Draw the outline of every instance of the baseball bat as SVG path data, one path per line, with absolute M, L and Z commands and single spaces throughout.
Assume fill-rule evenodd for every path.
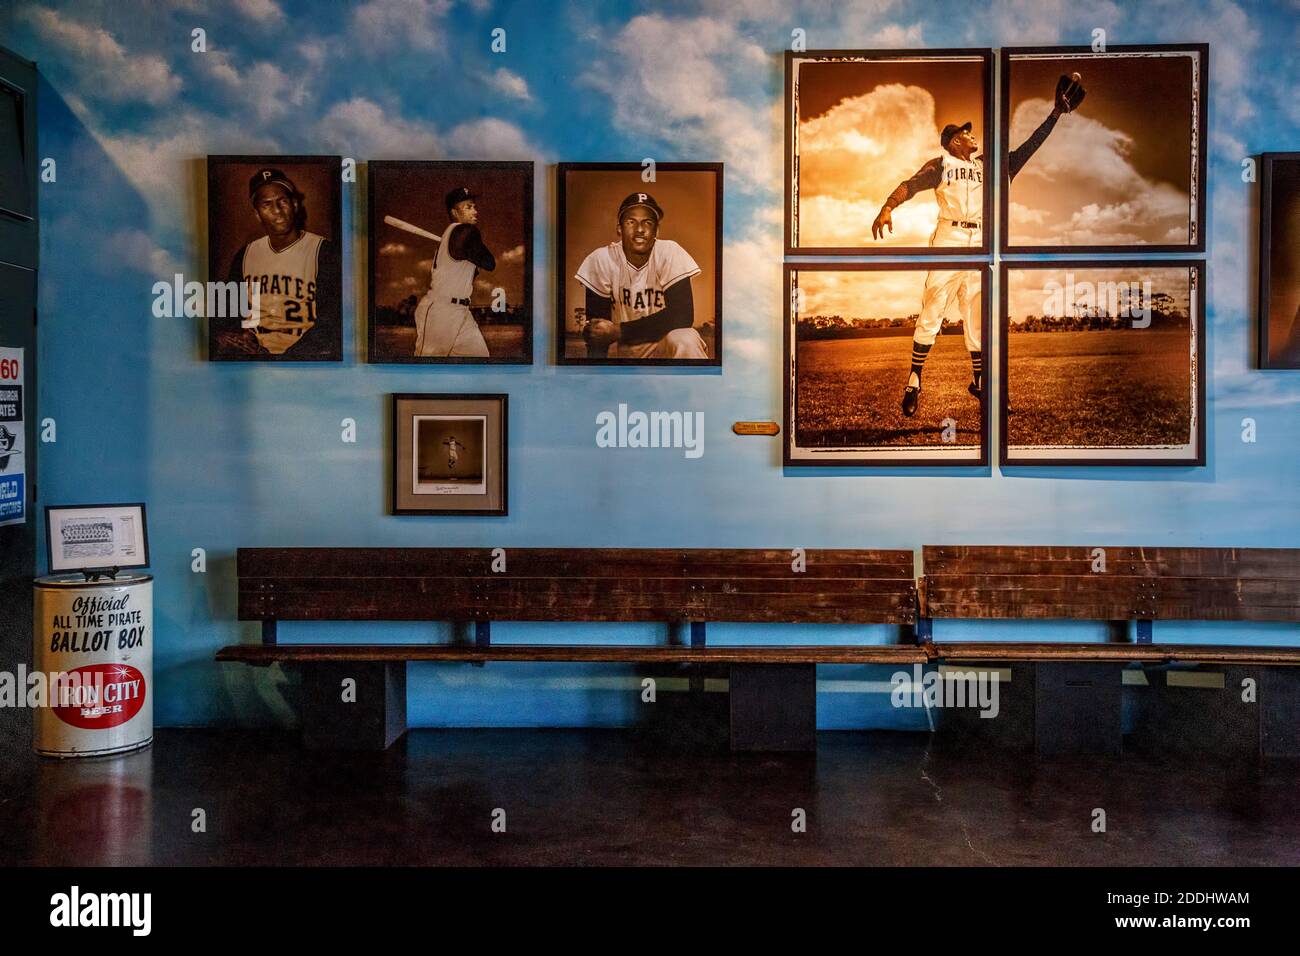
M 441 242 L 441 237 L 420 227 L 407 222 L 391 215 L 387 215 L 383 218 L 385 223 L 399 229 L 437 242 Z

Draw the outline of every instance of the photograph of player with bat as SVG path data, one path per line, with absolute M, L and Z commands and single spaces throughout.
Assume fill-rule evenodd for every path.
M 534 164 L 529 162 L 373 161 L 367 164 L 369 195 L 369 306 L 368 361 L 375 363 L 487 364 L 530 364 L 532 360 L 532 213 Z
M 1203 110 L 1208 96 L 1207 45 L 1166 46 L 1114 46 L 1097 53 L 1086 47 L 1002 48 L 1002 251 L 1011 253 L 1160 252 L 1202 252 L 1205 248 L 1206 123 Z M 1087 92 L 1061 116 L 1062 83 L 1076 83 Z M 1044 117 L 1054 126 L 1043 133 Z

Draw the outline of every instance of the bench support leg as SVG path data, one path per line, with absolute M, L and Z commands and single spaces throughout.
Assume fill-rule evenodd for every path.
M 816 664 L 733 664 L 730 668 L 729 690 L 731 748 L 738 751 L 814 751 L 816 744 Z
M 1288 666 L 1259 667 L 1259 685 L 1257 689 L 1260 708 L 1260 753 L 1262 757 L 1278 757 L 1291 758 L 1300 757 L 1300 668 Z M 1238 683 L 1232 692 L 1240 696 L 1242 690 Z
M 1035 664 L 1035 751 L 1039 757 L 1072 754 L 1120 754 L 1122 746 L 1122 664 L 1089 662 L 1041 663 Z
M 353 750 L 384 750 L 406 732 L 406 662 L 377 663 L 319 662 L 304 665 L 303 742 L 308 749 Z

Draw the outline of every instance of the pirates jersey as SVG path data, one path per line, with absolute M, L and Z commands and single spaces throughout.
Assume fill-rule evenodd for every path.
M 946 151 L 942 156 L 938 179 L 934 187 L 940 219 L 959 222 L 982 222 L 983 202 L 982 186 L 983 164 L 972 160 L 964 160 Z
M 648 260 L 640 269 L 627 260 L 621 241 L 615 241 L 593 251 L 586 257 L 575 276 L 582 285 L 596 294 L 612 300 L 611 318 L 617 325 L 639 319 L 660 311 L 665 307 L 665 291 L 678 282 L 699 274 L 702 270 L 688 252 L 674 240 L 656 239 Z
M 257 308 L 240 324 L 245 328 L 277 329 L 295 326 L 298 334 L 315 324 L 317 307 L 318 264 L 323 236 L 305 231 L 293 244 L 279 251 L 272 250 L 268 237 L 264 236 L 248 244 L 242 257 L 243 280 L 258 292 Z
M 460 260 L 454 259 L 450 253 L 450 240 L 452 232 L 463 223 L 452 222 L 445 229 L 433 259 L 429 295 L 435 301 L 467 300 L 471 297 L 477 266 L 470 259 Z

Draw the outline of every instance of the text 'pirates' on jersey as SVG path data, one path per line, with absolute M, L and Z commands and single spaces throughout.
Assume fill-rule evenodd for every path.
M 590 252 L 575 275 L 579 282 L 598 295 L 610 298 L 613 303 L 611 317 L 616 324 L 633 321 L 663 310 L 665 306 L 664 292 L 678 282 L 700 274 L 701 269 L 689 253 L 674 240 L 657 239 L 646 264 L 639 268 L 628 261 L 619 240 Z
M 934 187 L 940 220 L 981 223 L 983 214 L 983 162 L 965 160 L 945 151 L 941 158 L 942 164 L 937 182 Z
M 262 327 L 273 328 L 301 324 L 300 329 L 309 328 L 316 320 L 316 302 L 319 257 L 323 236 L 305 231 L 294 243 L 279 251 L 272 249 L 268 237 L 264 236 L 248 244 L 242 258 L 243 279 L 258 290 L 258 309 L 240 324 L 246 328 Z

